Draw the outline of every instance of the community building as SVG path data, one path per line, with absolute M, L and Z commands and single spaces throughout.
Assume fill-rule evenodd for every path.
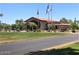
M 25 23 L 29 24 L 27 23 L 32 22 L 33 22 L 37 24 L 38 28 L 39 29 L 44 30 L 48 30 L 48 24 L 52 24 L 55 25 L 56 29 L 56 30 L 60 31 L 65 30 L 69 30 L 70 28 L 70 24 L 66 22 L 63 22 L 51 20 L 43 18 L 40 18 L 32 17 L 30 18 L 26 20 L 25 19 Z

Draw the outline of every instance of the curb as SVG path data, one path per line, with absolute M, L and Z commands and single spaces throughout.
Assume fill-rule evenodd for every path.
M 12 40 L 10 41 L 4 41 L 0 42 L 0 44 L 7 43 L 14 42 L 18 40 Z
M 73 44 L 79 42 L 79 40 L 71 42 L 67 43 L 58 45 L 51 47 L 43 49 L 40 50 L 42 51 L 54 49 L 62 48 L 68 45 Z

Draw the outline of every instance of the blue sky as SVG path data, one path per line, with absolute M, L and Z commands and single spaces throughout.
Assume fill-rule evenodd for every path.
M 40 13 L 39 16 L 41 18 L 47 18 L 47 16 L 45 12 L 46 12 L 46 8 L 48 4 L 46 3 L 34 3 L 36 4 L 32 3 L 18 3 L 20 4 L 16 3 L 17 4 L 13 3 L 3 3 L 1 4 L 0 2 L 0 13 L 3 13 L 4 16 L 2 17 L 0 17 L 0 20 L 4 23 L 12 24 L 15 23 L 15 20 L 20 19 L 24 19 L 25 20 L 31 17 L 37 17 L 36 12 L 36 11 L 38 8 Z M 76 17 L 78 21 L 79 19 L 79 4 L 69 3 L 70 4 L 66 3 L 61 4 L 63 3 L 54 3 L 52 4 L 51 4 L 53 8 L 52 17 L 54 20 L 59 20 L 63 17 L 65 17 L 65 18 L 74 20 L 75 16 Z

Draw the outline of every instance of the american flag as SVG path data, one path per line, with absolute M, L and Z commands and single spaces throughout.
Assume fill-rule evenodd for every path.
M 50 8 L 49 9 L 49 5 L 48 3 L 46 10 L 46 15 L 48 13 Z
M 36 12 L 37 14 L 38 16 L 39 14 L 39 10 L 38 8 Z

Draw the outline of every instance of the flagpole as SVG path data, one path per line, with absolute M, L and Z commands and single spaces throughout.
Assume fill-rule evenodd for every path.
M 37 11 L 37 18 L 39 18 L 39 9 L 37 9 L 36 13 Z M 38 20 L 38 27 L 37 27 L 39 30 L 39 25 L 40 25 Z
M 52 4 L 51 6 L 51 22 L 52 20 Z
M 49 11 L 50 7 L 48 3 L 46 10 L 46 13 L 48 17 L 48 32 L 49 30 L 49 25 L 50 13 L 50 9 Z
M 48 10 L 48 22 L 50 19 L 50 14 Z
M 39 9 L 37 9 L 37 18 L 39 18 Z

